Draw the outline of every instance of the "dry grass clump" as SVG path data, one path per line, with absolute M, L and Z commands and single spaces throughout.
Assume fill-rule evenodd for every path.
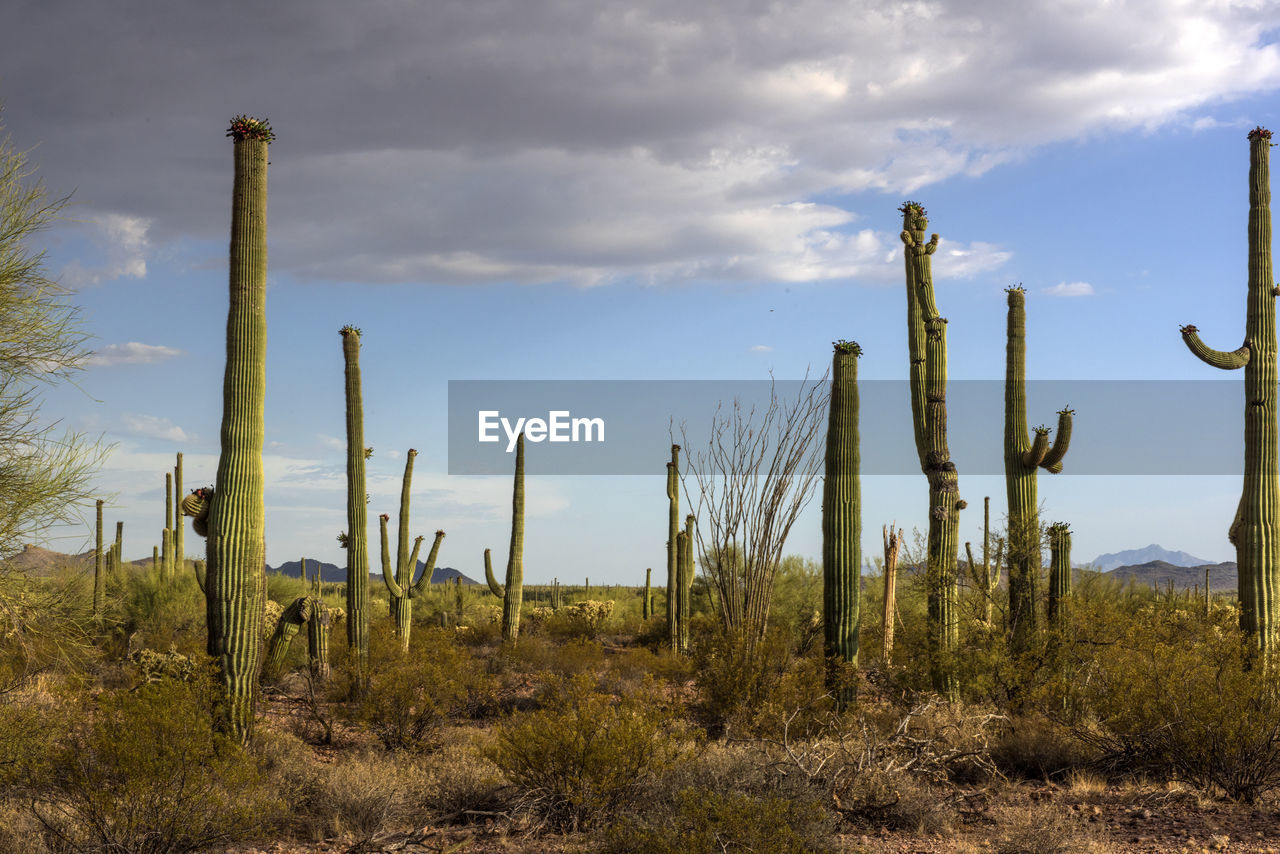
M 1026 805 L 1001 805 L 992 810 L 991 817 L 996 823 L 991 849 L 996 854 L 1106 854 L 1113 850 L 1097 831 L 1072 816 L 1060 807 L 1048 804 L 1030 804 Z

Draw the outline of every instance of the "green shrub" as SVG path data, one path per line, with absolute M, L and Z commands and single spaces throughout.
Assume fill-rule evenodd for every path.
M 831 835 L 833 822 L 819 805 L 811 801 L 798 801 L 776 796 L 760 797 L 734 792 L 722 792 L 708 788 L 690 788 L 680 792 L 672 809 L 638 818 L 625 819 L 614 825 L 606 835 L 605 851 L 609 854 L 723 854 L 727 852 L 769 852 L 773 854 L 821 854 L 834 850 Z
M 214 734 L 210 685 L 164 680 L 127 692 L 109 692 L 98 697 L 92 710 L 58 742 L 42 779 L 32 780 L 31 808 L 55 847 L 154 854 L 192 851 L 245 840 L 261 832 L 278 819 L 283 805 L 254 761 L 235 744 Z
M 367 688 L 354 707 L 353 718 L 368 727 L 387 750 L 428 750 L 436 746 L 441 732 L 450 717 L 465 714 L 482 703 L 490 686 L 484 667 L 478 663 L 467 648 L 459 644 L 454 629 L 416 628 L 410 636 L 411 646 L 407 654 L 401 651 L 398 640 L 384 627 L 371 632 L 371 654 Z
M 680 726 L 657 691 L 651 685 L 619 699 L 596 692 L 594 678 L 583 675 L 554 679 L 548 686 L 541 710 L 514 716 L 496 727 L 496 742 L 485 753 L 522 794 L 525 802 L 560 827 L 580 827 L 605 818 L 629 801 L 648 780 L 668 767 L 680 753 Z

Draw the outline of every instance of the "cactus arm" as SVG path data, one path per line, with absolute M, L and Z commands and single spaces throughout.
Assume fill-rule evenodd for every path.
M 291 643 L 310 614 L 309 600 L 305 597 L 298 597 L 286 608 L 279 618 L 270 640 L 262 675 L 264 680 L 272 680 L 278 676 Z
M 491 550 L 487 547 L 484 551 L 484 562 L 486 582 L 492 595 L 500 599 L 504 597 L 505 593 L 501 585 L 499 585 L 493 571 L 491 557 Z
M 970 542 L 966 541 L 964 545 L 967 558 L 967 563 L 970 576 L 976 587 L 985 584 L 985 578 L 979 576 L 976 564 L 974 558 Z
M 1024 466 L 1033 469 L 1041 464 L 1045 458 L 1050 448 L 1048 436 L 1049 432 L 1048 428 L 1038 427 L 1035 431 L 1035 436 L 1030 447 L 1023 455 L 1022 462 Z
M 1059 418 L 1058 427 L 1053 446 L 1038 465 L 1053 474 L 1061 473 L 1063 466 L 1063 460 L 1069 448 L 1073 424 L 1073 410 L 1066 408 L 1058 412 Z
M 206 575 L 205 562 L 200 560 L 195 560 L 193 563 L 193 569 L 199 588 L 201 592 L 207 594 L 206 581 Z
M 437 560 L 438 552 L 445 535 L 444 530 L 437 530 L 422 572 L 416 583 L 409 588 L 409 596 L 417 596 L 424 590 L 429 588 Z M 410 566 L 416 566 L 417 556 L 423 537 L 417 537 Z
M 387 514 L 380 514 L 379 518 L 382 570 L 382 576 L 385 584 L 391 596 L 398 599 L 406 596 L 405 592 L 396 581 L 391 562 L 389 545 L 388 526 L 389 518 Z
M 1197 326 L 1187 325 L 1180 328 L 1183 339 L 1191 353 L 1210 366 L 1225 370 L 1233 370 L 1243 368 L 1249 364 L 1251 354 L 1251 350 L 1247 341 L 1234 351 L 1222 351 L 1213 349 L 1204 344 L 1198 334 Z

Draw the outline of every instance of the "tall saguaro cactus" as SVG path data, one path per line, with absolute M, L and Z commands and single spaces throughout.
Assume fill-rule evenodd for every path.
M 104 563 L 103 544 L 103 513 L 104 501 L 100 499 L 96 501 L 96 531 L 93 598 L 93 611 L 95 616 L 101 616 L 103 609 L 105 594 L 105 582 L 106 576 Z
M 1038 587 L 1041 570 L 1041 537 L 1038 512 L 1037 471 L 1042 468 L 1051 473 L 1061 472 L 1070 441 L 1073 411 L 1068 408 L 1059 411 L 1058 433 L 1050 447 L 1048 426 L 1036 427 L 1034 441 L 1028 434 L 1025 382 L 1026 325 L 1025 318 L 1025 292 L 1020 286 L 1007 289 L 1007 336 L 1005 398 L 1004 455 L 1008 509 L 1009 623 L 1011 648 L 1016 652 L 1025 650 L 1036 631 Z
M 984 501 L 984 533 L 982 549 L 983 563 L 980 571 L 975 563 L 970 542 L 965 543 L 971 582 L 983 596 L 984 615 L 983 620 L 988 630 L 994 627 L 994 595 L 999 583 L 1002 554 L 1001 549 L 997 549 L 994 565 L 991 560 L 990 545 L 990 496 L 985 496 Z
M 1060 522 L 1049 525 L 1048 531 L 1051 559 L 1047 605 L 1047 616 L 1049 625 L 1060 630 L 1066 622 L 1066 609 L 1071 589 L 1071 565 L 1070 561 L 1071 533 L 1068 523 Z
M 409 521 L 412 474 L 417 451 L 411 448 L 407 453 L 403 479 L 398 524 L 396 561 L 394 569 L 391 564 L 387 533 L 388 515 L 380 515 L 383 578 L 390 595 L 390 614 L 403 649 L 406 653 L 409 648 L 412 617 L 412 602 L 431 582 L 440 545 L 446 533 L 438 529 L 423 572 L 415 582 L 413 578 L 423 537 L 419 536 L 414 539 L 411 554 L 409 547 L 410 528 Z
M 677 541 L 679 530 L 679 463 L 680 445 L 672 444 L 671 449 L 671 460 L 667 465 L 667 476 L 666 491 L 669 502 L 668 537 L 667 546 L 667 598 L 666 609 L 668 624 L 668 638 L 671 650 L 679 649 L 679 549 Z
M 503 641 L 514 643 L 518 638 L 523 589 L 523 556 L 525 500 L 524 489 L 524 432 L 517 437 L 512 512 L 512 528 L 505 582 L 501 629 Z
M 347 505 L 348 527 L 345 538 L 348 568 L 346 593 L 347 611 L 346 620 L 348 644 L 354 655 L 358 674 L 357 691 L 367 677 L 369 649 L 368 577 L 366 463 L 368 453 L 364 445 L 362 392 L 359 359 L 361 333 L 358 328 L 348 325 L 340 329 L 343 345 L 346 412 L 347 452 Z
M 173 555 L 174 551 L 174 519 L 173 478 L 172 473 L 167 472 L 165 476 L 165 524 L 162 534 L 161 576 L 164 584 L 171 584 L 174 577 Z
M 822 504 L 824 654 L 828 664 L 826 672 L 827 687 L 844 703 L 852 700 L 851 670 L 857 667 L 859 652 L 861 561 L 861 506 L 859 428 L 859 401 L 857 383 L 857 360 L 862 350 L 856 342 L 836 341 L 834 347 Z
M 174 471 L 174 528 L 172 536 L 172 544 L 175 562 L 174 567 L 177 574 L 185 571 L 185 553 L 184 532 L 185 524 L 181 508 L 181 503 L 184 497 L 183 476 L 183 454 L 179 451 L 176 456 L 176 463 Z
M 268 145 L 274 136 L 268 122 L 242 116 L 233 119 L 228 134 L 233 140 L 235 165 L 230 246 L 229 304 L 220 459 L 208 513 L 206 588 L 208 653 L 217 660 L 225 698 L 219 725 L 242 743 L 252 735 L 265 596 L 264 483 L 262 455 L 264 437 L 265 363 L 267 336 L 265 305 L 267 252 L 266 217 Z
M 1255 642 L 1265 664 L 1274 665 L 1280 622 L 1274 598 L 1280 594 L 1280 530 L 1277 515 L 1280 498 L 1280 473 L 1277 462 L 1277 369 L 1276 298 L 1278 289 L 1273 282 L 1269 170 L 1270 131 L 1258 127 L 1249 133 L 1250 151 L 1248 235 L 1248 285 L 1245 338 L 1242 346 L 1233 351 L 1216 351 L 1203 344 L 1194 325 L 1183 326 L 1182 337 L 1193 354 L 1211 366 L 1227 370 L 1244 368 L 1245 444 L 1243 488 L 1237 511 L 1227 537 L 1236 548 L 1241 629 Z
M 929 526 L 926 574 L 927 600 L 927 628 L 933 689 L 952 698 L 958 691 L 954 658 L 959 643 L 957 609 L 957 563 L 959 512 L 967 505 L 959 496 L 957 469 L 951 460 L 947 437 L 946 387 L 947 383 L 947 320 L 939 315 L 935 300 L 930 260 L 939 242 L 935 232 L 926 243 L 927 213 L 920 203 L 908 201 L 899 208 L 904 218 L 901 236 L 904 249 L 908 312 L 909 374 L 914 433 L 921 467 L 929 482 Z

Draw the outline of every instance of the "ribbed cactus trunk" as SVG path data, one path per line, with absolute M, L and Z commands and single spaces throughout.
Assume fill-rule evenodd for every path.
M 112 573 L 118 576 L 122 568 L 122 547 L 123 529 L 124 525 L 123 521 L 117 521 L 115 539 L 113 547 Z
M 184 497 L 183 484 L 183 454 L 179 452 L 176 456 L 176 463 L 174 473 L 174 500 L 172 504 L 174 511 L 174 519 L 172 539 L 173 543 L 174 565 L 175 577 L 185 571 L 185 548 L 184 535 L 185 523 L 181 508 L 181 503 Z
M 1071 535 L 1068 523 L 1056 523 L 1048 526 L 1048 532 L 1051 560 L 1047 606 L 1047 618 L 1051 627 L 1060 631 L 1065 625 L 1071 588 L 1071 565 L 1070 561 Z
M 94 575 L 93 609 L 94 615 L 100 617 L 103 611 L 105 596 L 105 584 L 106 576 L 104 551 L 103 510 L 104 500 L 96 500 L 96 529 Z
M 352 326 L 345 326 L 340 331 L 343 344 L 347 441 L 347 509 L 348 527 L 346 535 L 347 564 L 346 611 L 347 638 L 357 672 L 355 688 L 359 693 L 368 677 L 369 638 L 368 587 L 369 565 L 367 539 L 366 449 L 364 443 L 361 377 L 359 364 L 360 330 Z
M 1182 327 L 1182 335 L 1191 352 L 1211 366 L 1225 370 L 1244 368 L 1245 431 L 1244 473 L 1242 495 L 1227 537 L 1236 548 L 1241 629 L 1253 640 L 1265 666 L 1275 667 L 1278 621 L 1275 599 L 1280 593 L 1280 531 L 1277 527 L 1277 506 L 1280 502 L 1280 473 L 1277 462 L 1277 348 L 1275 314 L 1276 292 L 1273 279 L 1269 175 L 1271 132 L 1259 127 L 1249 133 L 1250 151 L 1248 237 L 1248 285 L 1245 342 L 1236 351 L 1216 351 L 1202 344 L 1195 326 Z
M 512 511 L 512 528 L 505 584 L 501 629 L 503 641 L 514 643 L 518 638 L 523 590 L 523 553 L 525 498 L 524 491 L 524 435 L 522 431 L 517 439 Z
M 695 517 L 691 514 L 686 516 L 685 529 L 677 534 L 678 545 L 677 554 L 678 561 L 677 612 L 678 629 L 677 636 L 677 650 L 683 654 L 688 653 L 690 643 L 689 622 L 691 590 L 695 568 L 693 555 L 694 531 Z
M 921 467 L 929 482 L 929 526 L 926 574 L 927 604 L 927 634 L 933 690 L 952 699 L 958 695 L 955 657 L 959 641 L 957 608 L 957 565 L 959 514 L 966 504 L 959 496 L 957 470 L 950 457 L 947 435 L 946 387 L 947 383 L 947 320 L 940 316 L 936 307 L 930 260 L 939 242 L 937 233 L 926 242 L 927 211 L 919 203 L 907 202 L 900 209 L 905 216 L 901 237 L 904 247 L 908 310 L 909 376 L 914 433 Z
M 642 605 L 642 617 L 646 622 L 652 615 L 652 591 L 651 584 L 652 568 L 646 568 L 645 584 Z
M 1008 288 L 1007 341 L 1005 395 L 1004 457 L 1008 506 L 1009 630 L 1011 650 L 1017 653 L 1026 651 L 1036 631 L 1042 543 L 1038 514 L 1037 471 L 1042 468 L 1051 473 L 1059 473 L 1070 442 L 1072 426 L 1072 409 L 1059 410 L 1058 434 L 1050 447 L 1048 426 L 1036 427 L 1034 441 L 1028 433 L 1025 382 L 1025 291 L 1020 287 Z
M 671 448 L 671 461 L 667 463 L 667 474 L 666 491 L 669 502 L 669 509 L 667 551 L 667 594 L 666 611 L 668 623 L 668 641 L 672 650 L 677 650 L 679 646 L 679 596 L 678 545 L 676 541 L 679 531 L 679 460 L 680 446 L 673 444 Z
M 383 577 L 390 596 L 390 614 L 403 651 L 409 650 L 412 619 L 412 600 L 430 585 L 440 545 L 445 535 L 443 531 L 437 531 L 425 568 L 415 583 L 414 577 L 423 536 L 414 538 L 411 552 L 409 546 L 410 528 L 409 521 L 412 474 L 417 451 L 409 448 L 403 476 L 400 508 L 398 522 L 396 563 L 393 570 L 390 561 L 387 532 L 388 517 L 384 514 L 380 517 Z
M 267 255 L 266 238 L 267 165 L 271 129 L 266 123 L 238 116 L 228 133 L 234 140 L 235 169 L 230 247 L 229 303 L 220 455 L 214 491 L 208 509 L 206 592 L 208 639 L 207 652 L 217 660 L 225 701 L 219 711 L 219 728 L 244 743 L 252 735 L 264 607 L 265 579 L 263 442 L 264 438 L 265 366 L 267 335 L 265 305 Z
M 172 558 L 174 521 L 173 480 L 172 473 L 167 472 L 165 476 L 165 524 L 162 534 L 161 579 L 166 584 L 172 583 L 174 576 L 174 568 Z
M 822 502 L 824 655 L 827 663 L 825 675 L 827 687 L 842 705 L 854 700 L 854 682 L 859 652 L 861 561 L 861 511 L 859 421 L 859 402 L 857 382 L 857 361 L 862 349 L 854 342 L 838 341 L 834 345 Z

